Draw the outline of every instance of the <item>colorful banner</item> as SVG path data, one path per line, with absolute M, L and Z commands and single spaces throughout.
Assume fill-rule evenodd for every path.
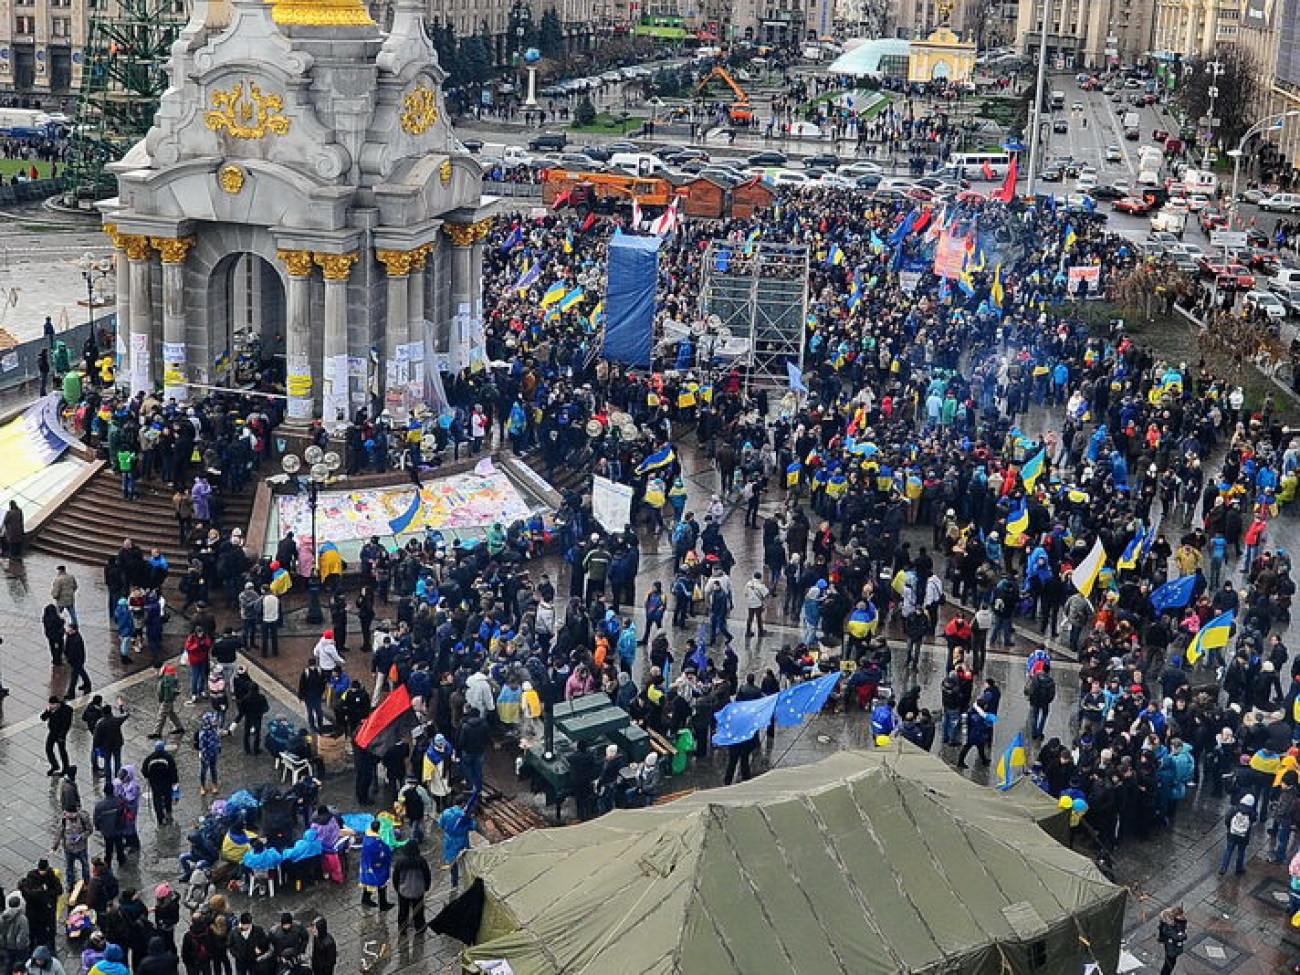
M 1086 292 L 1094 294 L 1100 290 L 1100 275 L 1101 269 L 1099 265 L 1089 265 L 1085 266 L 1072 266 L 1068 268 L 1067 273 L 1068 284 L 1067 288 L 1070 295 L 1078 295 L 1079 285 L 1081 281 L 1086 283 Z
M 952 279 L 958 278 L 965 263 L 969 242 L 968 238 L 945 232 L 941 234 L 935 250 L 934 271 L 937 275 Z
M 506 476 L 498 472 L 484 475 L 474 474 L 455 475 L 425 484 L 421 490 L 421 507 L 410 520 L 404 533 L 419 533 L 427 529 L 457 529 L 482 528 L 499 521 L 504 527 L 531 514 L 527 502 Z M 385 537 L 392 534 L 390 523 L 405 515 L 410 509 L 414 488 L 407 485 L 347 492 L 329 491 L 320 493 L 317 514 L 317 527 L 321 541 L 365 540 L 373 536 Z M 310 538 L 311 516 L 306 494 L 280 497 L 278 503 L 281 535 L 292 529 L 299 538 Z
M 0 488 L 7 488 L 55 462 L 69 446 L 77 442 L 63 427 L 59 417 L 62 401 L 60 393 L 51 393 L 39 400 L 16 418 L 0 428 L 0 456 L 5 460 L 0 466 Z

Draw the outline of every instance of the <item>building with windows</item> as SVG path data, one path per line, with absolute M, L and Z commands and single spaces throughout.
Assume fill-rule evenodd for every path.
M 1152 50 L 1163 53 L 1177 53 L 1188 59 L 1210 58 L 1225 44 L 1237 43 L 1242 0 L 1156 0 Z
M 1049 66 L 1057 70 L 1100 69 L 1108 66 L 1131 63 L 1147 55 L 1151 49 L 1154 15 L 1151 0 L 1045 0 L 1048 6 L 1047 25 L 1047 45 Z M 1025 56 L 1036 57 L 1040 49 L 1044 0 L 1022 0 L 1018 7 L 1017 48 Z

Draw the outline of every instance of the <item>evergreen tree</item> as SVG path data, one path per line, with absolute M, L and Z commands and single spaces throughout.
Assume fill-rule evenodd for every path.
M 460 40 L 456 53 L 457 84 L 464 85 L 485 83 L 490 80 L 492 72 L 491 55 L 480 34 Z
M 573 115 L 576 124 L 584 126 L 592 124 L 596 118 L 596 110 L 589 96 L 584 93 L 580 100 L 575 107 Z
M 549 59 L 561 59 L 565 52 L 565 42 L 562 23 L 554 7 L 550 7 L 543 13 L 538 33 L 538 46 L 543 56 Z

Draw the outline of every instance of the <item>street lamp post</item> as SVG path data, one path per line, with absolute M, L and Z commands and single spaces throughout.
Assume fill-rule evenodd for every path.
M 1045 97 L 1046 67 L 1048 47 L 1048 36 L 1049 18 L 1052 0 L 1043 0 L 1043 9 L 1040 27 L 1040 47 L 1034 91 L 1034 101 L 1029 118 L 1028 135 L 1030 139 L 1029 152 L 1029 168 L 1026 191 L 1030 199 L 1035 195 L 1039 156 L 1041 108 Z
M 330 481 L 341 464 L 341 459 L 335 451 L 326 452 L 314 443 L 305 449 L 301 458 L 293 454 L 285 454 L 281 461 L 284 472 L 300 483 L 305 479 L 310 516 L 311 546 L 312 563 L 308 583 L 308 605 L 305 617 L 306 623 L 317 624 L 324 620 L 320 599 L 321 581 L 318 560 L 318 544 L 316 518 L 321 488 Z M 307 468 L 305 478 L 300 477 L 304 464 Z
M 96 284 L 109 276 L 114 271 L 111 263 L 107 261 L 97 261 L 90 252 L 85 252 L 77 263 L 87 287 L 87 323 L 90 337 L 94 338 L 94 322 L 95 294 Z
M 1230 226 L 1237 226 L 1238 198 L 1238 191 L 1241 163 L 1247 141 L 1266 128 L 1274 127 L 1281 128 L 1288 118 L 1300 117 L 1300 110 L 1293 109 L 1266 117 L 1253 125 L 1240 139 L 1237 148 L 1229 153 L 1234 159 L 1233 177 L 1230 198 Z

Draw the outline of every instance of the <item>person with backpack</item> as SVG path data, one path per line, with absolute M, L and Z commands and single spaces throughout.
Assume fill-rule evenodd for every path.
M 160 668 L 157 685 L 158 715 L 156 725 L 149 737 L 157 739 L 162 736 L 164 727 L 170 721 L 173 734 L 184 735 L 185 729 L 175 709 L 175 705 L 179 695 L 179 681 L 175 666 L 169 663 Z
M 662 582 L 655 581 L 644 602 L 645 616 L 645 633 L 640 642 L 640 646 L 646 646 L 649 642 L 652 628 L 657 626 L 662 633 L 664 627 L 663 622 L 667 604 L 663 592 Z
M 694 583 L 685 570 L 681 569 L 677 574 L 672 585 L 671 594 L 674 599 L 672 626 L 678 630 L 687 627 L 691 612 L 694 590 Z
M 419 847 L 415 842 L 408 842 L 400 847 L 393 864 L 392 883 L 398 899 L 398 935 L 407 933 L 422 934 L 425 929 L 424 898 L 432 884 L 432 874 L 426 859 L 421 855 Z
M 55 851 L 62 849 L 65 857 L 65 880 L 70 889 L 76 882 L 76 865 L 80 863 L 82 880 L 87 883 L 90 879 L 89 840 L 94 827 L 91 817 L 84 809 L 79 807 L 73 810 L 63 810 L 56 825 L 51 849 Z
M 1056 694 L 1056 684 L 1051 672 L 1050 662 L 1044 661 L 1036 672 L 1026 680 L 1024 693 L 1029 702 L 1030 709 L 1031 739 L 1042 741 L 1051 706 Z
M 0 958 L 4 959 L 6 973 L 12 971 L 14 965 L 22 963 L 29 953 L 29 925 L 24 906 L 23 896 L 15 890 L 7 896 L 5 909 L 0 914 Z
M 1236 855 L 1236 874 L 1241 876 L 1245 871 L 1244 863 L 1246 850 L 1257 818 L 1255 794 L 1248 792 L 1234 805 L 1229 808 L 1224 819 L 1226 829 L 1225 846 L 1218 873 L 1220 876 L 1224 875 L 1234 854 Z
M 174 792 L 179 780 L 178 768 L 174 758 L 166 749 L 164 740 L 157 740 L 154 744 L 154 750 L 141 764 L 141 774 L 149 784 L 153 809 L 158 825 L 166 825 L 172 822 L 172 809 L 175 796 Z

